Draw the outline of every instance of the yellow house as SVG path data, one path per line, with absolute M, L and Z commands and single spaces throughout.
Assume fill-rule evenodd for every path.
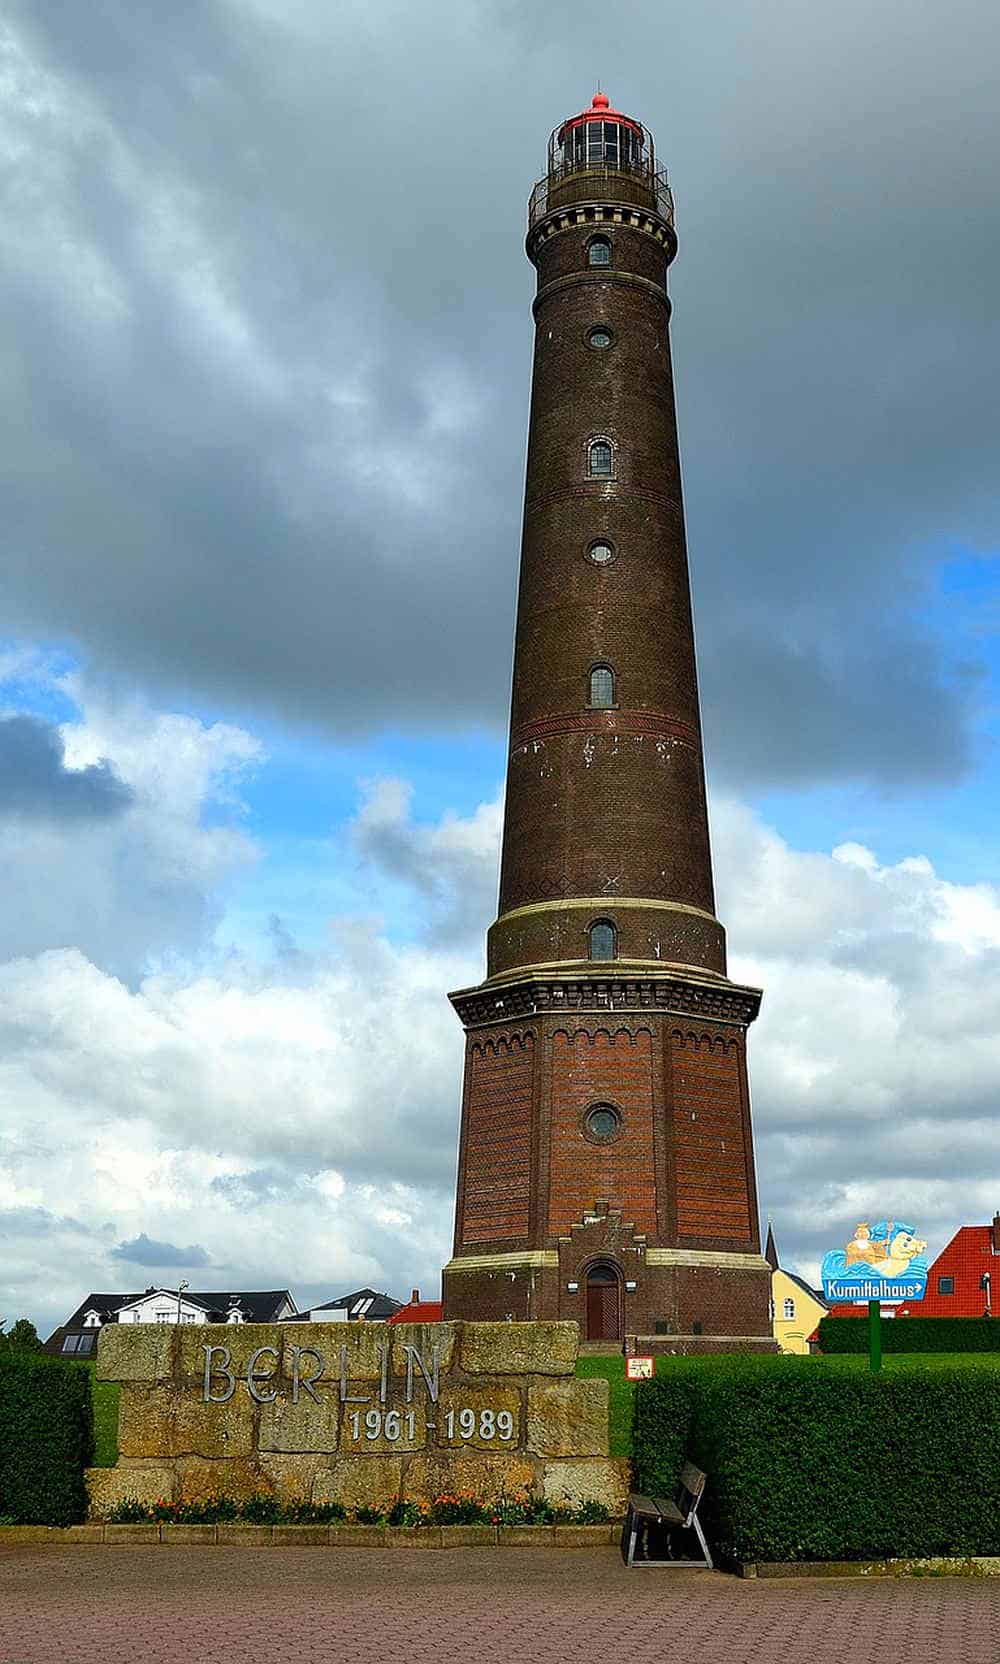
M 772 1229 L 769 1225 L 765 1256 L 772 1267 L 771 1284 L 771 1314 L 773 1335 L 783 1353 L 809 1354 L 809 1339 L 820 1320 L 828 1311 L 827 1305 L 818 1292 L 813 1290 L 798 1276 L 782 1269 L 779 1264 Z

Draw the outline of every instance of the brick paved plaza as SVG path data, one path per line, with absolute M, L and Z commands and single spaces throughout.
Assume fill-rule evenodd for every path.
M 0 1664 L 67 1664 L 84 1659 L 102 1664 L 341 1664 L 415 1664 L 591 1661 L 632 1664 L 689 1659 L 724 1664 L 947 1664 L 996 1664 L 1000 1659 L 1000 1580 L 949 1579 L 741 1581 L 721 1574 L 626 1572 L 614 1550 L 397 1550 L 114 1548 L 25 1548 L 0 1550 Z

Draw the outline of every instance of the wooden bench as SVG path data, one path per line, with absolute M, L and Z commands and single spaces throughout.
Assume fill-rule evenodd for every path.
M 713 1562 L 697 1513 L 706 1482 L 706 1475 L 691 1463 L 685 1463 L 672 1499 L 630 1494 L 621 1543 L 622 1554 L 627 1566 L 669 1566 L 712 1570 Z M 676 1558 L 669 1551 L 671 1533 L 682 1530 L 692 1532 L 700 1549 L 700 1558 Z M 668 1551 L 662 1558 L 650 1556 L 650 1530 L 658 1527 L 663 1529 L 663 1542 Z

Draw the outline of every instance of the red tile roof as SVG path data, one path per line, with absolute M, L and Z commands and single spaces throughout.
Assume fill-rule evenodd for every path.
M 388 1324 L 440 1322 L 443 1318 L 443 1301 L 411 1301 L 386 1320 Z
M 898 1309 L 898 1315 L 920 1317 L 983 1317 L 989 1300 L 992 1311 L 1000 1316 L 1000 1254 L 994 1251 L 994 1226 L 965 1226 L 960 1229 L 930 1267 L 924 1300 L 902 1303 Z M 943 1277 L 952 1277 L 954 1293 L 946 1294 L 939 1293 L 939 1280 Z M 990 1274 L 991 1286 L 989 1296 L 980 1284 L 984 1274 Z

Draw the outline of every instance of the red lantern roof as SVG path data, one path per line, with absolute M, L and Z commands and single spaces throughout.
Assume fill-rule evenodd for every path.
M 580 126 L 590 122 L 607 120 L 619 123 L 629 128 L 641 138 L 643 134 L 641 124 L 610 107 L 609 97 L 603 92 L 598 90 L 593 97 L 591 107 L 565 122 L 560 129 L 558 134 L 559 142 L 563 143 L 567 134 Z

